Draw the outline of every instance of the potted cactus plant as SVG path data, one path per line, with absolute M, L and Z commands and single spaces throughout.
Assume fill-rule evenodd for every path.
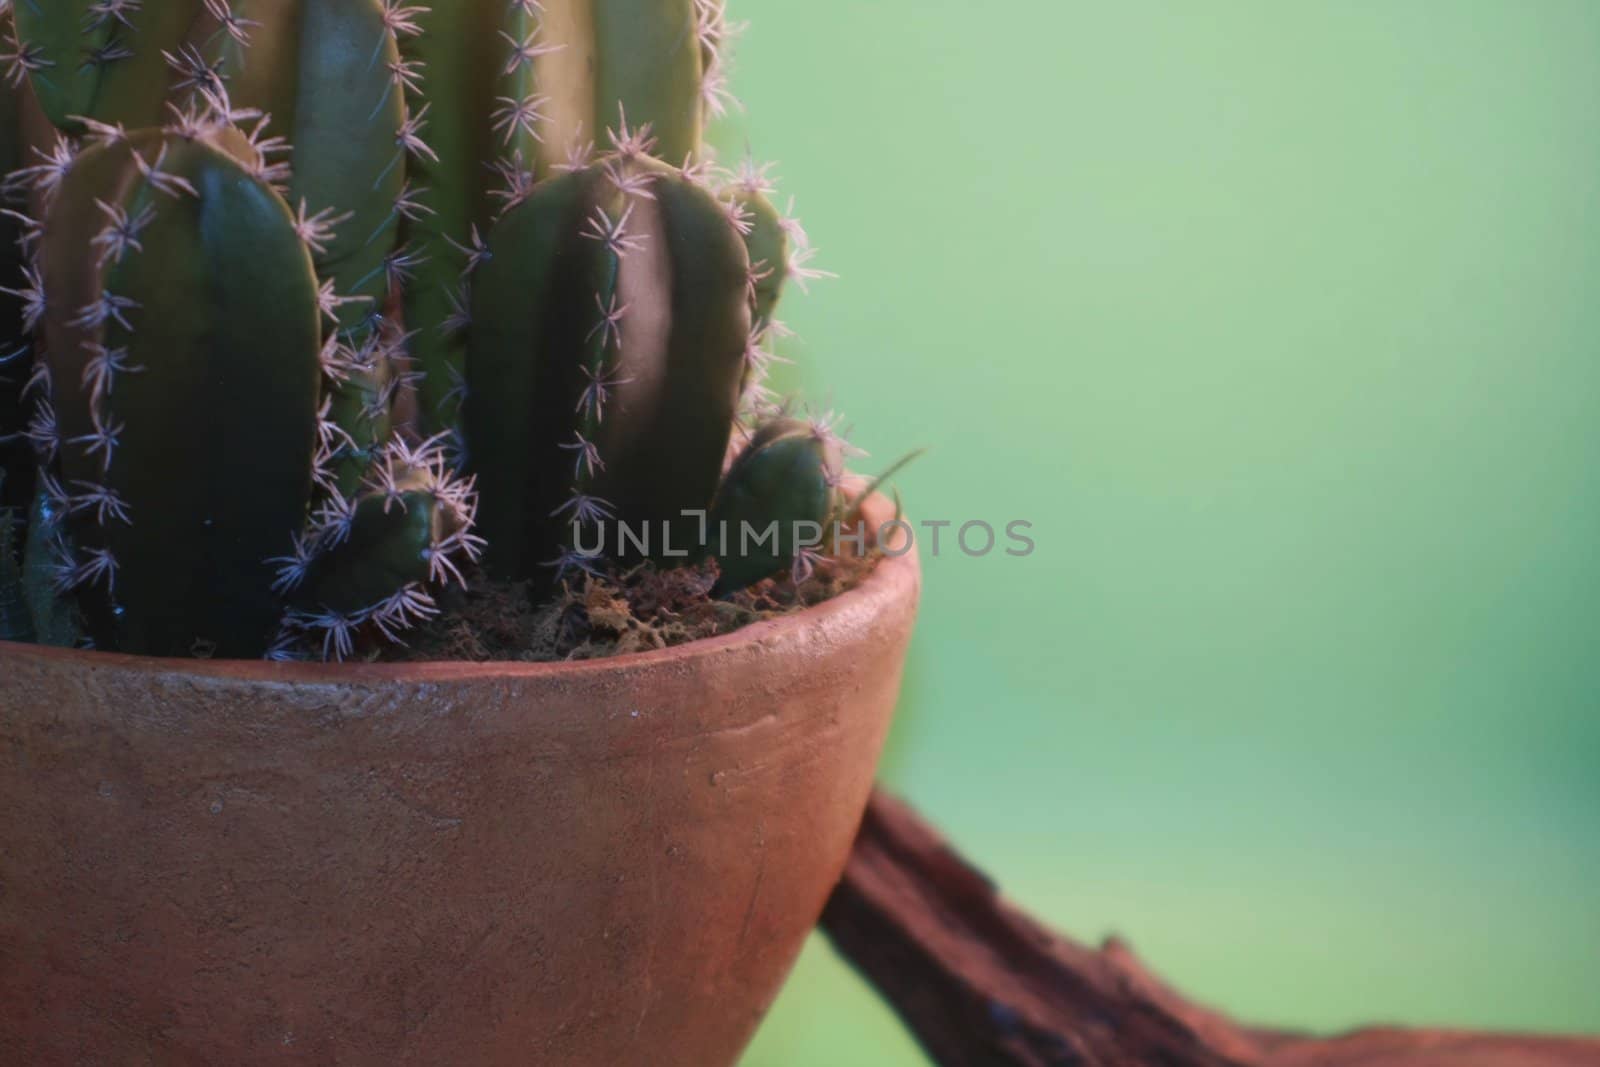
M 583 663 L 435 662 L 403 645 L 481 594 L 544 603 L 623 574 L 671 574 L 708 603 L 788 572 L 793 585 L 830 552 L 793 532 L 882 505 L 848 487 L 831 418 L 797 418 L 762 389 L 783 282 L 807 274 L 804 233 L 772 207 L 762 170 L 718 171 L 701 137 L 727 100 L 721 0 L 438 0 L 26 0 L 0 12 L 0 168 L 0 740 L 0 1046 L 27 1063 L 732 1063 L 774 994 L 843 865 L 894 703 L 919 586 L 914 555 L 854 562 L 858 581 L 833 599 L 687 644 Z M 780 530 L 768 540 L 713 535 L 729 525 Z

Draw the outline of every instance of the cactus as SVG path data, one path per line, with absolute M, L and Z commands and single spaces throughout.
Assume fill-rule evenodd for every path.
M 174 654 L 197 650 L 228 656 L 257 655 L 270 644 L 285 613 L 280 594 L 302 594 L 295 570 L 285 579 L 271 561 L 293 557 L 295 537 L 331 552 L 347 518 L 383 495 L 376 486 L 348 499 L 333 482 L 311 534 L 304 532 L 319 466 L 338 461 L 328 442 L 341 432 L 336 423 L 321 421 L 326 355 L 324 339 L 318 276 L 311 257 L 320 235 L 263 180 L 271 166 L 235 128 L 201 125 L 110 135 L 79 153 L 57 187 L 42 238 L 45 338 L 65 492 L 56 486 L 72 519 L 74 562 L 61 583 L 100 587 L 106 595 L 90 598 L 89 625 L 99 645 L 143 653 Z M 316 620 L 337 631 L 417 578 L 395 576 L 393 587 L 365 605 L 309 603 L 290 617 L 306 629 Z M 435 549 L 431 537 L 413 545 L 417 558 Z M 465 499 L 429 505 L 453 509 Z
M 486 504 L 479 518 L 496 572 L 525 578 L 570 525 L 607 517 L 657 529 L 657 552 L 665 542 L 659 523 L 677 521 L 679 547 L 686 545 L 682 511 L 707 508 L 717 485 L 737 409 L 751 325 L 748 255 L 724 208 L 710 193 L 643 153 L 647 140 L 619 136 L 619 150 L 604 162 L 546 181 L 506 214 L 489 239 L 489 257 L 475 272 L 465 425 L 472 467 L 478 473 Z M 581 564 L 582 556 L 562 556 L 569 565 Z
M 733 429 L 765 408 L 764 376 L 784 281 L 812 277 L 804 233 L 774 208 L 763 168 L 717 179 L 702 131 L 728 104 L 724 52 L 730 33 L 720 0 L 465 0 L 432 8 L 403 0 L 66 0 L 0 6 L 0 163 L 5 176 L 0 232 L 0 597 L 7 634 L 147 654 L 350 656 L 440 611 L 431 591 L 461 581 L 486 545 L 490 575 L 513 579 L 603 565 L 581 550 L 582 529 L 610 516 L 655 533 L 658 560 L 702 549 L 687 511 L 736 510 L 741 516 L 810 514 L 838 480 L 837 448 L 828 433 L 762 426 L 722 484 Z M 724 589 L 789 563 L 783 546 L 773 557 L 725 564 Z
M 200 641 L 227 655 L 247 654 L 267 643 L 279 614 L 266 559 L 285 550 L 284 538 L 300 526 L 312 488 L 321 349 L 316 276 L 287 206 L 242 162 L 213 140 L 147 130 L 86 148 L 60 184 L 43 238 L 46 348 L 66 479 L 84 580 L 98 581 L 108 591 L 92 624 L 104 642 L 136 652 L 180 651 Z
M 22 558 L 22 520 L 14 508 L 0 506 L 0 640 L 32 642 L 36 637 L 23 583 Z M 0 493 L 5 489 L 5 472 L 0 469 Z
M 840 485 L 843 475 L 843 446 L 826 421 L 808 422 L 781 415 L 759 425 L 729 470 L 710 514 L 710 545 L 719 563 L 718 593 L 741 589 L 789 565 L 803 577 L 827 531 L 828 521 L 840 510 Z
M 287 655 L 303 644 L 346 656 L 363 625 L 390 637 L 432 610 L 427 584 L 460 575 L 452 556 L 475 556 L 471 490 L 445 470 L 437 441 L 418 447 L 393 436 L 392 403 L 408 382 L 398 325 L 389 316 L 402 221 L 410 208 L 406 160 L 421 149 L 407 107 L 393 6 L 374 0 L 206 3 L 29 5 L 17 12 L 0 147 L 14 158 L 31 141 L 28 165 L 11 167 L 12 218 L 22 223 L 20 283 L 4 287 L 43 350 L 27 380 L 41 395 L 20 431 L 44 462 L 22 583 L 39 638 L 65 644 L 76 630 L 40 586 L 75 592 L 94 645 L 148 654 Z M 10 117 L 32 107 L 77 141 L 42 144 Z M 152 46 L 160 66 L 133 87 L 127 76 L 143 67 Z M 373 531 L 404 511 L 409 522 L 376 537 Z M 68 64 L 63 49 L 82 50 L 90 60 Z M 280 162 L 292 138 L 295 167 Z
M 36 493 L 29 511 L 22 557 L 21 584 L 22 602 L 29 616 L 28 625 L 18 621 L 17 626 L 30 625 L 36 642 L 57 647 L 72 647 L 84 642 L 84 621 L 76 600 L 62 595 L 64 584 L 77 572 L 77 562 L 67 527 L 70 502 L 50 477 L 46 475 L 41 479 L 48 491 Z
M 26 295 L 32 290 L 26 273 L 30 266 L 27 254 L 28 235 L 31 231 L 31 216 L 0 204 L 0 292 L 0 510 L 25 513 L 32 495 L 34 461 L 22 428 L 27 422 L 29 407 L 27 397 L 34 362 Z M 28 101 L 23 93 L 0 91 L 0 175 L 13 175 L 27 164 L 24 148 Z M 11 37 L 11 18 L 9 12 L 0 12 L 0 37 Z
M 720 3 L 710 0 L 609 0 L 585 8 L 546 6 L 549 52 L 534 61 L 544 111 L 538 165 L 547 178 L 511 184 L 509 205 L 466 265 L 465 446 L 485 501 L 479 518 L 493 574 L 525 579 L 552 561 L 559 573 L 592 565 L 582 530 L 611 519 L 644 536 L 630 546 L 662 560 L 697 545 L 690 532 L 713 502 L 737 416 L 764 400 L 760 381 L 773 357 L 766 346 L 784 282 L 796 271 L 810 273 L 791 249 L 803 233 L 772 207 L 764 171 L 751 166 L 716 192 L 707 183 L 708 155 L 699 138 L 705 121 L 725 104 L 721 50 L 729 34 Z M 581 132 L 604 123 L 606 147 L 598 156 Z
M 418 333 L 414 352 L 422 373 L 421 412 L 429 432 L 455 427 L 465 373 L 466 345 L 458 331 L 446 329 L 466 308 L 458 286 L 499 213 L 537 182 L 588 161 L 589 151 L 612 130 L 651 127 L 659 157 L 675 163 L 702 158 L 701 136 L 707 119 L 722 112 L 728 96 L 720 51 L 729 34 L 719 0 L 548 0 L 544 3 L 464 0 L 414 8 L 416 33 L 407 35 L 402 46 L 419 71 L 419 99 L 431 118 L 430 155 L 415 162 L 427 215 L 415 221 L 413 239 L 423 259 L 420 284 L 407 288 L 407 322 Z

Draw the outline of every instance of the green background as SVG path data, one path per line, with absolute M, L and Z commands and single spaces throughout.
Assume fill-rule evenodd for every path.
M 827 266 L 841 275 L 785 308 L 801 337 L 793 383 L 847 412 L 871 469 L 920 444 L 933 451 L 899 482 L 915 517 L 1034 522 L 1035 556 L 926 559 L 925 606 L 884 774 L 1029 908 L 1085 939 L 1118 931 L 1180 987 L 1253 1020 L 1328 1029 L 1370 1020 L 1600 1030 L 1600 4 L 1592 0 L 1172 1 L 732 0 L 732 14 L 753 24 L 739 51 L 735 86 L 749 110 L 723 127 L 727 151 L 776 159 Z M 925 1062 L 898 1024 L 818 938 L 745 1059 L 745 1067 L 882 1067 Z

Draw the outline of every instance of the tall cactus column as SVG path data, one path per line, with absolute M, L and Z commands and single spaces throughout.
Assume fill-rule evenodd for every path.
M 496 571 L 521 578 L 551 550 L 569 565 L 579 563 L 569 529 L 613 516 L 656 533 L 655 553 L 662 551 L 661 522 L 683 523 L 681 511 L 710 507 L 736 412 L 750 328 L 748 255 L 725 209 L 710 192 L 646 155 L 647 140 L 638 132 L 617 138 L 618 149 L 601 163 L 543 183 L 500 222 L 489 241 L 489 255 L 474 275 L 473 327 L 469 352 L 467 435 L 486 503 L 479 519 Z
M 100 584 L 106 594 L 92 620 L 104 645 L 142 653 L 174 653 L 201 646 L 227 656 L 257 655 L 275 628 L 280 608 L 272 594 L 269 558 L 286 552 L 307 511 L 317 439 L 320 333 L 316 274 L 292 214 L 255 172 L 260 158 L 240 160 L 211 138 L 145 131 L 89 148 L 62 179 L 43 239 L 46 334 L 61 443 L 60 463 L 79 549 L 72 580 Z
M 674 164 L 701 162 L 705 119 L 722 108 L 726 93 L 719 48 L 727 37 L 721 4 L 710 0 L 465 0 L 417 11 L 416 32 L 402 43 L 418 74 L 421 97 L 432 120 L 433 157 L 417 161 L 421 202 L 428 211 L 407 228 L 420 256 L 421 284 L 407 286 L 407 316 L 420 369 L 423 420 L 428 428 L 448 428 L 456 418 L 465 380 L 465 319 L 470 299 L 464 279 L 485 252 L 484 238 L 502 211 L 524 198 L 536 182 L 589 165 L 610 131 L 650 128 L 653 154 Z

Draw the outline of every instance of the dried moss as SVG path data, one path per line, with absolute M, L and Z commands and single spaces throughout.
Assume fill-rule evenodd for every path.
M 826 601 L 856 586 L 870 573 L 880 557 L 872 555 L 823 561 L 809 580 L 798 584 L 787 576 L 769 579 L 723 599 L 709 595 L 718 575 L 713 564 L 665 569 L 646 563 L 624 573 L 604 577 L 582 576 L 565 584 L 555 598 L 538 604 L 528 583 L 496 583 L 480 575 L 472 576 L 469 591 L 455 590 L 441 601 L 442 615 L 408 635 L 408 646 L 386 649 L 385 661 L 544 662 L 593 659 L 670 647 L 733 632 L 758 621 L 784 616 Z

